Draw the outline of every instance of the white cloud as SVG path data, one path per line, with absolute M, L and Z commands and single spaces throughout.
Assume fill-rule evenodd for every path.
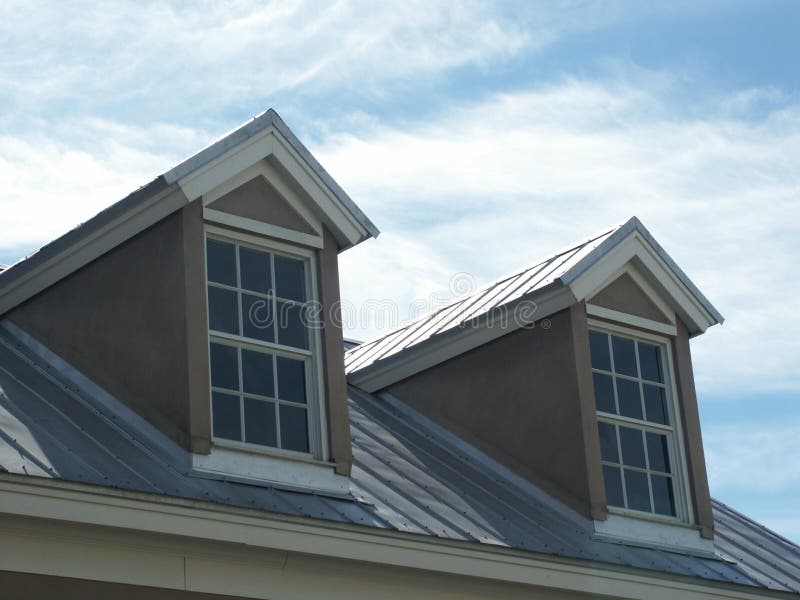
M 796 224 L 800 219 L 800 105 L 779 107 L 759 122 L 714 115 L 703 119 L 680 119 L 668 110 L 664 95 L 633 87 L 573 81 L 533 91 L 497 97 L 485 103 L 456 107 L 438 119 L 401 129 L 369 124 L 363 130 L 331 136 L 315 149 L 325 165 L 377 223 L 398 237 L 416 241 L 416 253 L 404 254 L 394 242 L 381 240 L 343 255 L 344 293 L 362 299 L 391 290 L 405 307 L 416 291 L 406 283 L 420 255 L 439 272 L 471 271 L 485 282 L 600 228 L 638 215 L 729 321 L 695 341 L 696 374 L 701 391 L 797 390 L 800 385 L 800 321 L 792 301 L 800 292 L 794 261 L 800 249 Z M 397 268 L 385 269 L 385 252 L 397 251 Z

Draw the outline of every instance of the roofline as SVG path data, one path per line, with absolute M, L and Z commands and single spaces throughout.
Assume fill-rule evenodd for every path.
M 115 529 L 125 527 L 131 531 L 249 546 L 255 549 L 271 549 L 431 571 L 457 576 L 474 577 L 561 590 L 644 599 L 652 598 L 655 591 L 659 597 L 677 597 L 700 600 L 722 599 L 741 600 L 764 598 L 797 598 L 796 594 L 762 587 L 713 581 L 588 560 L 558 557 L 531 551 L 423 536 L 419 534 L 375 529 L 368 526 L 325 521 L 311 517 L 293 517 L 199 500 L 187 500 L 161 495 L 0 472 L 0 496 L 9 516 L 44 518 L 66 525 L 89 525 Z
M 32 254 L 4 269 L 0 269 L 0 316 L 34 294 L 15 293 L 19 287 L 26 285 L 27 279 L 39 277 L 35 272 L 41 267 L 47 268 L 47 262 L 67 262 L 69 258 L 104 234 L 104 230 L 116 227 L 130 217 L 131 221 L 135 220 L 140 210 L 144 212 L 149 201 L 155 198 L 165 198 L 174 192 L 179 194 L 169 206 L 169 213 L 160 214 L 159 219 L 186 204 L 188 200 L 181 190 L 180 183 L 182 179 L 212 162 L 228 151 L 270 127 L 280 134 L 335 197 L 365 232 L 356 243 L 380 235 L 378 229 L 327 172 L 293 133 L 273 108 L 266 111 L 221 138 L 151 181 L 54 240 L 46 244 Z M 68 267 L 63 274 L 32 293 L 37 293 L 72 272 Z M 104 247 L 101 254 L 111 249 Z
M 262 131 L 272 126 L 288 141 L 290 145 L 366 231 L 369 235 L 364 238 L 378 237 L 380 231 L 330 175 L 292 131 L 274 109 L 270 108 L 180 163 L 162 175 L 169 184 L 177 182 L 218 158 L 231 149 Z
M 691 293 L 719 325 L 725 321 L 723 315 L 718 311 L 657 241 L 637 217 L 633 216 L 621 225 L 605 240 L 566 272 L 561 278 L 562 282 L 569 285 L 596 263 L 612 248 L 635 231 L 642 236 L 680 281 Z
M 438 333 L 418 343 L 350 372 L 347 377 L 350 383 L 369 392 L 375 392 L 424 370 L 469 351 L 518 329 L 527 324 L 513 321 L 508 327 L 491 327 L 490 313 L 480 315 L 461 326 Z M 609 236 L 562 275 L 546 286 L 532 291 L 507 304 L 499 306 L 495 310 L 511 310 L 518 302 L 535 301 L 538 306 L 534 318 L 538 321 L 567 308 L 584 298 L 577 296 L 573 283 L 635 232 L 653 249 L 657 256 L 676 277 L 707 313 L 709 324 L 722 323 L 724 318 L 677 265 L 669 255 L 655 240 L 636 216 L 614 228 L 586 239 L 590 242 L 611 232 Z M 362 343 L 361 347 L 378 342 L 391 334 Z

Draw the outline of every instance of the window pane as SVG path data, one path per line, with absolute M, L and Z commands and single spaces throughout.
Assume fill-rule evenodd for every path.
M 256 394 L 264 396 L 274 397 L 273 370 L 272 356 L 271 354 L 242 349 L 242 363 L 243 391 L 246 393 Z
M 672 484 L 672 478 L 652 474 L 651 479 L 655 512 L 664 515 L 675 516 L 676 514 L 674 494 Z
M 637 419 L 643 419 L 639 382 L 632 381 L 619 378 L 615 378 L 617 389 L 619 405 L 619 413 L 624 416 Z
M 237 353 L 237 348 L 231 346 L 215 343 L 210 343 L 210 350 L 211 386 L 239 391 L 239 383 Z
M 240 264 L 241 288 L 266 294 L 271 288 L 271 272 L 269 254 L 247 248 L 239 247 Z
M 245 417 L 245 441 L 251 443 L 275 447 L 277 446 L 277 436 L 275 410 L 274 402 L 245 398 L 244 397 Z
M 646 468 L 643 437 L 643 431 L 627 427 L 619 426 L 619 433 L 623 465 Z
M 625 469 L 625 482 L 628 505 L 629 509 L 652 512 L 650 501 L 648 482 L 648 478 L 646 473 Z
M 213 433 L 215 437 L 241 441 L 241 430 L 239 397 L 218 392 L 212 392 L 212 399 Z
M 664 424 L 669 424 L 664 388 L 647 384 L 643 384 L 644 397 L 646 414 L 646 420 L 657 423 Z
M 610 413 L 616 413 L 613 389 L 612 377 L 608 375 L 593 373 L 594 391 L 597 410 Z
M 277 363 L 278 382 L 279 396 L 281 399 L 300 403 L 306 403 L 305 369 L 305 365 L 303 361 L 277 356 Z
M 278 255 L 274 255 L 276 286 L 276 295 L 282 298 L 304 302 L 306 299 L 305 282 L 305 268 L 304 261 L 294 259 Z
M 211 239 L 206 239 L 206 246 L 207 274 L 208 281 L 229 285 L 233 287 L 237 287 L 236 274 L 235 251 L 235 245 Z
M 601 456 L 602 460 L 610 462 L 619 463 L 619 456 L 615 426 L 605 422 L 598 422 L 601 452 Z
M 663 383 L 663 377 L 660 348 L 659 346 L 638 342 L 639 354 L 639 361 L 641 372 L 641 377 L 651 381 L 655 381 Z
M 278 343 L 288 346 L 307 349 L 308 345 L 307 334 L 305 325 L 303 321 L 303 307 L 299 305 L 277 302 L 278 320 Z
M 612 336 L 612 340 L 614 363 L 614 369 L 616 373 L 637 377 L 638 375 L 636 366 L 635 349 L 635 344 L 633 340 Z
M 607 505 L 611 506 L 624 507 L 624 501 L 621 474 L 621 469 L 604 465 L 603 468 L 603 474 L 605 486 L 606 500 Z
M 303 452 L 308 452 L 309 449 L 308 444 L 307 411 L 303 408 L 286 405 L 280 405 L 281 448 Z
M 237 293 L 219 288 L 208 286 L 209 316 L 209 327 L 213 330 L 228 333 L 239 334 L 239 323 L 237 307 Z
M 646 432 L 648 457 L 649 459 L 650 470 L 670 473 L 669 453 L 667 441 L 668 436 L 650 432 Z
M 274 342 L 274 323 L 272 315 L 272 301 L 270 300 L 242 293 L 243 336 L 269 342 Z
M 611 371 L 611 367 L 610 354 L 608 342 L 608 335 L 600 332 L 590 331 L 589 334 L 590 342 L 591 364 L 592 368 L 599 369 L 607 371 Z

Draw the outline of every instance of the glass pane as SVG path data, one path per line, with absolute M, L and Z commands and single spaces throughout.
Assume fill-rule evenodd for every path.
M 614 414 L 616 410 L 614 398 L 612 377 L 608 375 L 593 373 L 594 391 L 597 410 Z
M 246 393 L 256 394 L 264 396 L 274 397 L 273 370 L 272 356 L 271 354 L 242 349 L 242 365 L 243 391 Z
M 279 397 L 284 400 L 302 403 L 306 403 L 305 368 L 304 362 L 279 356 L 277 358 L 277 366 Z
M 237 351 L 236 347 L 215 343 L 210 343 L 210 350 L 211 386 L 239 391 L 239 381 L 237 355 Z
M 271 288 L 271 272 L 269 254 L 247 248 L 239 247 L 240 265 L 241 287 L 248 290 L 267 294 Z
M 305 280 L 305 268 L 304 261 L 294 259 L 278 255 L 274 255 L 276 287 L 276 295 L 282 298 L 304 302 L 306 299 Z
M 242 293 L 243 336 L 269 342 L 274 342 L 274 324 L 272 314 L 272 302 L 271 300 Z
M 278 320 L 278 343 L 288 346 L 307 349 L 308 343 L 306 328 L 303 319 L 303 307 L 299 305 L 277 302 Z
M 212 392 L 212 402 L 213 434 L 215 437 L 241 441 L 241 432 L 240 409 L 239 397 L 218 392 Z
M 652 474 L 651 479 L 655 512 L 664 515 L 675 516 L 676 512 L 674 494 L 672 484 L 672 478 Z
M 667 441 L 667 436 L 647 431 L 646 435 L 648 456 L 649 460 L 650 470 L 670 473 L 669 453 Z
M 237 287 L 236 274 L 235 251 L 235 245 L 211 239 L 206 239 L 206 246 L 207 274 L 208 281 L 229 285 L 233 287 Z
M 275 403 L 268 401 L 244 398 L 245 416 L 245 441 L 251 443 L 268 446 L 277 447 L 277 433 L 276 426 Z
M 628 506 L 629 509 L 652 512 L 649 493 L 648 478 L 646 473 L 625 469 L 625 483 Z
M 644 450 L 643 431 L 623 426 L 619 426 L 619 433 L 623 465 L 646 468 L 645 454 Z
M 602 460 L 610 462 L 619 463 L 619 456 L 615 426 L 605 422 L 598 422 L 601 452 L 601 456 Z
M 633 340 L 612 336 L 612 340 L 614 363 L 614 369 L 616 373 L 637 377 L 638 375 L 636 366 L 635 349 L 635 344 Z
M 619 406 L 619 413 L 624 416 L 637 419 L 643 419 L 639 382 L 632 381 L 619 378 L 615 378 L 617 387 Z
M 624 501 L 621 474 L 620 468 L 603 465 L 603 474 L 605 486 L 606 500 L 607 505 L 611 506 L 624 507 Z
M 641 372 L 641 377 L 651 381 L 655 381 L 663 383 L 663 376 L 661 359 L 659 346 L 638 342 L 639 354 L 639 361 Z
M 239 323 L 237 307 L 237 293 L 219 288 L 208 286 L 209 318 L 209 328 L 216 331 L 235 334 L 239 334 Z
M 308 452 L 309 448 L 308 443 L 307 412 L 305 408 L 286 405 L 280 405 L 281 448 L 303 452 Z
M 644 397 L 646 416 L 646 420 L 656 423 L 665 424 L 669 424 L 664 388 L 647 384 L 643 384 Z
M 591 364 L 592 368 L 599 369 L 607 371 L 611 371 L 611 367 L 610 354 L 608 342 L 608 335 L 600 332 L 590 331 L 589 334 L 590 342 Z

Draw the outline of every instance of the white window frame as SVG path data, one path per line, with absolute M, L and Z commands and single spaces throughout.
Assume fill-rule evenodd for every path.
M 673 347 L 671 338 L 616 324 L 589 318 L 588 328 L 599 332 L 658 345 L 661 349 L 664 372 L 665 394 L 671 427 L 664 426 L 599 411 L 595 408 L 596 419 L 624 426 L 632 426 L 637 429 L 667 434 L 668 448 L 670 455 L 673 484 L 673 491 L 676 508 L 676 516 L 663 515 L 621 507 L 607 505 L 608 513 L 676 525 L 690 525 L 694 523 L 694 514 L 689 492 L 690 488 L 682 422 L 682 416 L 678 399 L 676 378 L 672 351 Z M 619 400 L 614 386 L 615 402 Z M 597 370 L 602 373 L 610 374 L 609 372 Z M 591 372 L 596 372 L 592 367 Z
M 210 344 L 215 340 L 242 348 L 264 349 L 277 356 L 306 357 L 306 379 L 309 453 L 214 437 L 213 432 L 213 413 L 211 401 L 211 384 L 209 367 L 209 413 L 211 421 L 211 436 L 212 446 L 258 455 L 283 458 L 295 461 L 299 460 L 318 465 L 329 461 L 323 373 L 321 332 L 319 328 L 308 328 L 309 350 L 295 348 L 233 334 L 212 331 L 206 321 L 208 339 L 207 350 L 210 367 Z M 319 302 L 317 275 L 316 253 L 312 250 L 266 238 L 206 224 L 204 228 L 204 254 L 207 248 L 206 239 L 213 239 L 301 260 L 306 263 L 306 288 L 308 292 L 306 303 Z M 207 265 L 204 274 L 206 307 L 208 305 L 208 290 Z M 237 272 L 239 269 L 239 256 L 236 252 Z M 240 315 L 240 332 L 243 331 L 241 320 L 244 316 Z

